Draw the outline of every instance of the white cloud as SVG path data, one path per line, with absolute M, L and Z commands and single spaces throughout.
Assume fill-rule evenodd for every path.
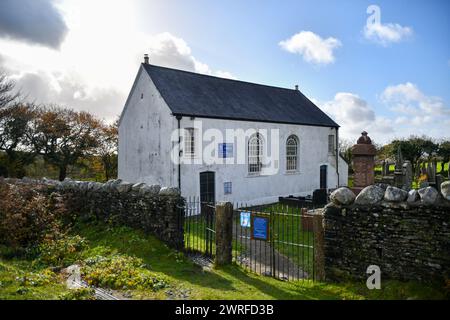
M 318 35 L 310 31 L 302 31 L 296 34 L 295 34 L 288 39 L 278 42 L 281 48 L 289 52 L 301 55 L 306 62 L 316 64 L 327 64 L 335 62 L 334 50 L 343 45 L 338 39 L 331 37 L 324 39 Z
M 235 80 L 238 78 L 236 77 L 231 73 L 227 71 L 223 71 L 219 70 L 215 72 L 214 75 L 219 77 L 231 79 Z
M 450 109 L 445 104 L 442 98 L 438 97 L 427 96 L 414 84 L 407 82 L 407 83 L 389 86 L 385 89 L 381 95 L 382 101 L 389 105 L 391 110 L 392 111 L 425 119 L 425 117 L 446 116 L 450 115 Z M 418 120 L 414 123 L 421 124 Z
M 390 23 L 386 24 L 383 24 L 379 22 L 373 23 L 368 23 L 364 28 L 363 32 L 365 37 L 370 40 L 385 46 L 391 43 L 396 43 L 401 41 L 413 35 L 413 29 L 410 27 L 404 27 L 398 24 L 394 24 Z
M 60 46 L 60 50 L 54 50 L 41 46 L 32 45 L 28 42 L 13 41 L 9 39 L 0 39 L 1 64 L 16 80 L 23 93 L 27 95 L 29 100 L 44 104 L 59 104 L 79 110 L 86 110 L 112 121 L 120 114 L 144 53 L 150 53 L 150 63 L 201 73 L 235 78 L 231 73 L 221 70 L 215 70 L 194 56 L 191 49 L 185 40 L 167 32 L 153 35 L 149 35 L 140 31 L 136 22 L 135 6 L 130 5 L 128 1 L 109 1 L 105 0 L 91 1 L 63 0 L 60 7 L 69 31 Z M 102 12 L 101 21 L 99 19 L 98 12 Z
M 340 135 L 344 138 L 352 140 L 357 139 L 362 131 L 368 131 L 376 141 L 385 141 L 389 135 L 393 133 L 392 120 L 387 118 L 377 116 L 373 110 L 364 99 L 353 93 L 340 92 L 335 95 L 333 100 L 323 103 L 319 103 L 320 108 L 336 121 L 341 126 Z
M 192 54 L 191 49 L 184 40 L 173 35 L 168 32 L 164 32 L 154 36 L 149 39 L 150 63 L 184 70 L 194 72 L 226 78 L 235 79 L 237 78 L 229 72 L 220 70 L 214 71 L 206 64 L 196 59 Z
M 450 109 L 440 97 L 427 96 L 414 83 L 406 82 L 407 83 L 389 86 L 384 90 L 380 96 L 382 102 L 386 104 L 389 109 L 393 112 L 392 116 L 396 126 L 396 131 L 403 136 L 408 136 L 412 134 L 421 135 L 423 134 L 437 138 L 449 137 L 450 132 L 448 129 L 450 122 Z
M 15 41 L 0 38 L 0 67 L 6 68 L 8 73 L 14 77 L 18 85 L 31 101 L 44 104 L 60 104 L 78 110 L 87 110 L 110 121 L 120 114 L 140 63 L 142 62 L 144 53 L 150 53 L 150 63 L 206 74 L 236 78 L 230 73 L 223 70 L 216 70 L 194 56 L 186 40 L 167 32 L 151 35 L 147 34 L 140 29 L 137 12 L 139 6 L 124 0 L 119 1 L 99 0 L 94 1 L 62 0 L 56 2 L 68 29 L 58 51 L 44 46 L 31 45 L 29 41 Z M 52 0 L 42 0 L 47 2 Z

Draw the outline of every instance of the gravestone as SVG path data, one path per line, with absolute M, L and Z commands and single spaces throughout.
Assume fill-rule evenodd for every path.
M 385 169 L 384 167 L 385 174 L 386 176 L 390 174 L 390 164 L 387 160 L 385 163 Z
M 357 141 L 357 143 L 352 148 L 354 176 L 353 186 L 352 190 L 357 194 L 363 189 L 368 186 L 374 184 L 374 159 L 376 152 L 375 148 L 371 141 L 371 140 L 366 131 L 363 131 L 361 137 Z
M 396 160 L 395 164 L 394 179 L 394 183 L 396 187 L 401 188 L 402 188 L 404 184 L 403 177 L 404 179 L 403 170 L 403 157 L 400 146 L 399 148 L 398 146 Z
M 412 164 L 411 163 L 409 160 L 406 160 L 403 165 L 403 189 L 409 191 L 411 188 L 413 180 Z

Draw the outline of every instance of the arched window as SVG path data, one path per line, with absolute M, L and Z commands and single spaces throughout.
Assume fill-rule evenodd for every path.
M 248 143 L 248 172 L 251 174 L 256 174 L 260 173 L 262 167 L 263 147 L 263 141 L 258 132 L 257 134 L 252 135 L 249 140 Z
M 289 136 L 286 142 L 286 170 L 289 171 L 297 171 L 298 169 L 298 138 L 294 135 L 290 135 L 292 136 Z

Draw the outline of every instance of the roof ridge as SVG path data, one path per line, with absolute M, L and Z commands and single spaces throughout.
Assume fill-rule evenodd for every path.
M 208 77 L 234 82 L 238 82 L 247 84 L 251 85 L 260 86 L 278 89 L 292 91 L 296 91 L 301 93 L 300 90 L 293 89 L 271 85 L 264 84 L 247 81 L 235 79 L 226 78 L 213 75 L 210 75 L 196 72 L 179 69 L 172 68 L 158 65 L 141 63 L 144 67 L 147 66 L 166 69 L 170 70 L 192 74 L 198 76 Z

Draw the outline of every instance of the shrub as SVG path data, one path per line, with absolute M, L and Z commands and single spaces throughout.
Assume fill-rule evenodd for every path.
M 73 236 L 62 236 L 61 238 L 55 239 L 51 237 L 49 238 L 45 238 L 39 246 L 39 257 L 37 261 L 42 263 L 48 266 L 57 267 L 64 267 L 72 264 L 80 258 L 81 253 L 87 246 L 86 240 L 78 235 Z
M 15 280 L 19 283 L 21 287 L 34 287 L 46 285 L 50 284 L 54 282 L 56 278 L 56 274 L 54 272 L 49 269 L 45 269 L 39 272 L 29 272 L 21 273 L 17 276 Z
M 165 279 L 149 271 L 139 258 L 122 255 L 116 255 L 109 257 L 98 256 L 85 260 L 85 265 L 82 269 L 82 273 L 88 284 L 100 287 L 115 289 L 151 289 L 155 291 L 167 287 L 167 283 Z
M 57 235 L 60 231 L 61 227 L 59 222 L 59 218 L 67 213 L 62 200 L 55 192 L 48 197 L 39 185 L 32 185 L 10 184 L 0 182 L 0 243 L 15 249 L 25 248 L 37 244 L 47 235 L 52 234 Z
M 95 290 L 91 288 L 80 288 L 78 289 L 74 289 L 70 291 L 59 296 L 60 300 L 95 300 Z

